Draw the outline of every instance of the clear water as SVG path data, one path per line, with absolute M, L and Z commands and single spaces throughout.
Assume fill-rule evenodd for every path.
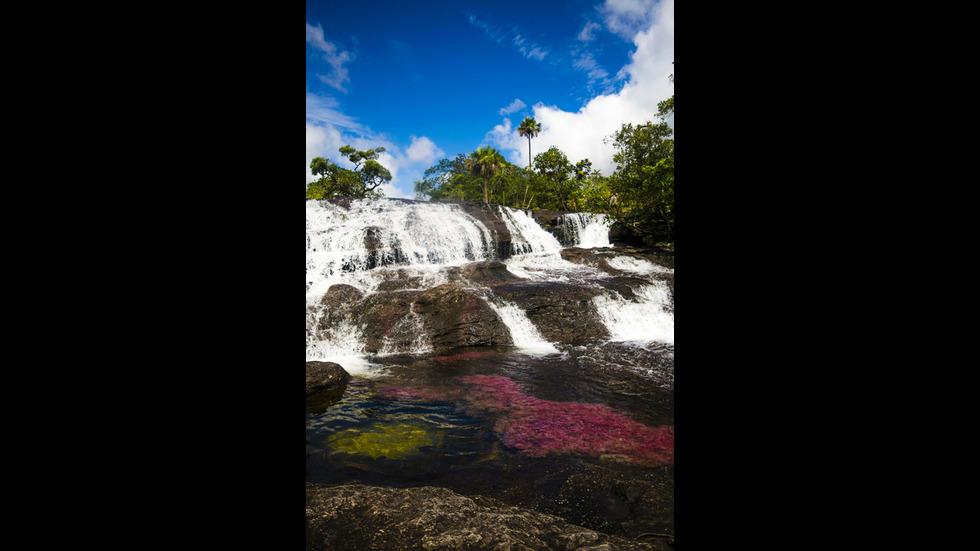
M 611 512 L 600 509 L 569 506 L 570 494 L 587 501 L 592 490 L 568 484 L 591 468 L 626 470 L 646 478 L 666 468 L 658 465 L 625 465 L 587 454 L 554 453 L 536 458 L 503 443 L 498 430 L 501 412 L 475 410 L 463 399 L 451 397 L 465 377 L 475 375 L 503 376 L 515 382 L 526 396 L 562 403 L 600 404 L 648 427 L 673 426 L 673 350 L 671 345 L 642 346 L 611 342 L 595 347 L 572 347 L 557 354 L 528 354 L 515 347 L 458 350 L 459 354 L 431 357 L 392 356 L 372 359 L 384 374 L 353 378 L 342 400 L 329 406 L 308 403 L 306 449 L 307 481 L 328 484 L 360 483 L 398 487 L 429 485 L 446 487 L 460 493 L 490 495 L 513 505 L 537 509 L 593 529 L 608 528 Z

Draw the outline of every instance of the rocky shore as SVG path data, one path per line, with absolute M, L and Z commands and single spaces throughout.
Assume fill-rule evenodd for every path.
M 672 549 L 673 540 L 650 534 L 631 539 L 602 533 L 569 523 L 559 517 L 513 506 L 483 495 L 464 496 L 443 487 L 390 488 L 359 485 L 325 486 L 306 484 L 306 547 L 308 551 L 421 550 L 484 550 L 537 551 L 544 550 L 615 551 Z

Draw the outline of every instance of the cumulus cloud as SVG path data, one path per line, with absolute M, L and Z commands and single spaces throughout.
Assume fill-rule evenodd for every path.
M 414 181 L 422 178 L 424 171 L 445 155 L 444 151 L 436 146 L 432 140 L 424 136 L 418 137 L 410 135 L 411 143 L 403 153 L 400 148 L 394 145 L 385 146 L 387 150 L 379 156 L 378 161 L 392 173 L 392 180 L 381 187 L 387 197 L 412 197 L 414 193 Z
M 619 131 L 624 123 L 640 124 L 657 120 L 657 103 L 671 97 L 674 89 L 667 76 L 673 72 L 674 0 L 607 0 L 601 9 L 607 29 L 629 39 L 636 47 L 629 64 L 620 69 L 616 76 L 627 80 L 620 91 L 597 96 L 575 113 L 539 103 L 533 106 L 534 117 L 542 126 L 541 133 L 531 141 L 532 157 L 554 146 L 562 150 L 572 163 L 588 157 L 595 168 L 608 175 L 616 170 L 612 158 L 616 149 L 610 144 L 604 143 L 604 139 Z M 497 147 L 515 164 L 526 167 L 528 151 L 527 139 L 518 135 L 509 118 L 486 134 L 486 141 Z M 608 75 L 601 75 L 604 70 L 586 55 L 578 57 L 576 66 L 593 77 L 605 79 Z M 673 125 L 672 117 L 667 122 Z
M 522 109 L 526 107 L 526 105 L 523 101 L 518 98 L 505 107 L 500 109 L 498 112 L 501 115 L 507 115 L 513 113 Z
M 653 0 L 607 0 L 604 4 L 598 8 L 599 12 L 603 17 L 606 28 L 628 40 L 633 38 L 637 33 L 648 27 L 653 16 Z M 671 13 L 673 9 L 671 5 Z

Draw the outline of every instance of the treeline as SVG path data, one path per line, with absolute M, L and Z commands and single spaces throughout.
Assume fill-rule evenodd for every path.
M 423 178 L 414 182 L 415 198 L 436 201 L 483 201 L 518 208 L 605 213 L 628 226 L 638 235 L 648 239 L 673 241 L 674 147 L 671 130 L 664 120 L 673 113 L 673 97 L 658 104 L 660 123 L 623 124 L 621 130 L 606 138 L 615 148 L 616 171 L 607 176 L 594 169 L 588 158 L 573 162 L 556 146 L 534 156 L 530 167 L 519 167 L 506 161 L 495 148 L 485 147 L 471 153 L 443 159 L 425 171 Z M 380 196 L 379 185 L 392 177 L 375 159 L 384 148 L 358 152 L 349 147 L 341 148 L 341 153 L 355 163 L 355 170 L 343 169 L 319 157 L 314 159 L 310 169 L 322 177 L 307 186 L 307 198 Z M 517 130 L 530 141 L 536 136 L 541 126 L 532 118 L 526 118 Z

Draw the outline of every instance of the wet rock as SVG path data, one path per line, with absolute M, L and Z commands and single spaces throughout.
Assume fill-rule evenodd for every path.
M 405 290 L 401 291 L 383 292 L 374 293 L 352 308 L 351 318 L 356 326 L 361 326 L 365 352 L 378 353 L 386 349 L 390 351 L 412 349 L 420 336 L 422 328 L 413 307 L 413 303 L 422 292 L 417 290 Z
M 610 260 L 620 257 L 630 258 L 642 262 L 648 262 L 656 266 L 657 271 L 642 274 L 644 278 L 662 281 L 668 286 L 672 298 L 674 291 L 674 264 L 672 250 L 653 248 L 642 248 L 618 246 L 611 248 L 601 248 L 589 249 L 574 247 L 567 248 L 560 251 L 562 258 L 570 262 L 592 266 L 606 273 L 616 276 L 628 277 L 637 280 L 637 274 L 633 272 L 616 268 L 610 264 Z M 619 283 L 608 284 L 603 281 L 596 281 L 610 289 L 616 287 Z M 619 293 L 628 299 L 632 298 L 632 292 Z
M 321 305 L 331 308 L 341 308 L 353 303 L 360 301 L 363 296 L 362 292 L 353 286 L 345 284 L 336 284 L 330 286 L 327 292 L 321 300 Z
M 657 549 L 668 548 L 666 538 L 640 537 L 646 534 L 674 534 L 674 465 L 653 469 L 631 469 L 625 466 L 606 463 L 585 463 L 580 470 L 566 479 L 558 499 L 560 513 L 571 522 L 609 533 L 633 539 L 649 540 Z
M 350 376 L 341 365 L 332 362 L 306 361 L 306 393 L 307 397 L 321 393 L 337 393 L 342 395 L 345 389 Z
M 477 495 L 468 497 L 440 487 L 386 488 L 361 485 L 325 486 L 306 484 L 306 549 L 312 551 L 362 551 L 366 549 L 435 550 L 445 549 L 464 550 L 504 549 L 517 551 L 552 550 L 654 550 L 650 545 L 604 534 L 569 523 L 559 517 L 508 505 L 494 499 Z
M 507 266 L 499 260 L 494 261 L 469 263 L 462 268 L 461 273 L 462 276 L 472 282 L 488 286 L 493 286 L 500 283 L 518 281 L 522 280 L 507 269 Z
M 523 280 L 511 283 L 505 283 L 494 287 L 494 293 L 519 306 L 547 341 L 568 344 L 582 342 L 597 338 L 608 337 L 608 330 L 597 314 L 592 299 L 603 291 L 601 289 L 559 282 L 535 282 Z
M 481 297 L 457 284 L 449 283 L 434 287 L 423 292 L 415 299 L 414 312 L 423 317 L 423 325 L 435 353 L 466 346 L 488 346 L 513 344 L 507 327 L 496 313 Z

